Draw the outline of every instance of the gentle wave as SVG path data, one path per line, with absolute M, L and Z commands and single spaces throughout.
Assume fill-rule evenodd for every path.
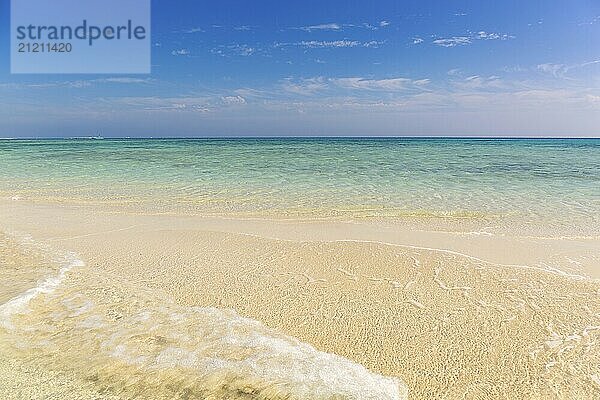
M 70 259 L 59 271 L 57 276 L 49 277 L 39 285 L 26 291 L 3 304 L 0 304 L 0 326 L 6 330 L 13 330 L 14 327 L 11 321 L 13 316 L 17 314 L 21 314 L 26 312 L 31 301 L 38 296 L 44 294 L 49 294 L 55 291 L 62 282 L 69 271 L 76 267 L 80 267 L 84 265 L 83 261 L 77 259 L 72 252 L 65 258 Z
M 182 307 L 162 298 L 142 294 L 138 297 L 121 292 L 116 282 L 110 282 L 89 269 L 73 254 L 66 254 L 59 273 L 0 306 L 0 335 L 15 353 L 52 368 L 75 374 L 86 373 L 83 379 L 96 381 L 98 387 L 128 398 L 147 395 L 160 398 L 188 396 L 194 398 L 295 399 L 336 399 L 395 400 L 407 398 L 407 388 L 399 379 L 377 375 L 358 364 L 339 356 L 319 351 L 310 345 L 271 330 L 257 321 L 242 317 L 230 310 L 199 307 Z

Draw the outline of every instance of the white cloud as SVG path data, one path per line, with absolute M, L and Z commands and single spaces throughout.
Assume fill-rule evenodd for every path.
M 322 30 L 339 30 L 342 28 L 340 24 L 336 23 L 325 23 L 327 24 L 323 24 L 308 26 L 302 27 L 299 29 L 307 31 Z
M 592 66 L 596 65 L 600 65 L 600 60 L 595 60 L 591 61 L 578 64 L 570 64 L 570 65 L 558 63 L 546 63 L 537 65 L 537 70 L 543 73 L 552 75 L 557 78 L 566 78 L 568 73 L 574 71 L 578 69 Z
M 379 79 L 373 79 L 361 77 L 349 77 L 333 78 L 318 77 L 313 78 L 294 80 L 288 77 L 281 87 L 287 92 L 304 95 L 313 95 L 319 92 L 327 92 L 331 94 L 337 93 L 341 90 L 366 93 L 373 92 L 397 92 L 401 91 L 410 92 L 421 91 L 426 90 L 426 86 L 430 84 L 430 80 L 426 79 L 414 80 L 402 77 Z
M 246 104 L 246 99 L 239 95 L 235 95 L 237 96 L 223 96 L 222 99 L 223 103 L 229 105 L 241 105 Z
M 184 49 L 180 49 L 174 50 L 170 53 L 175 56 L 187 56 L 191 53 L 190 52 L 188 49 L 182 48 Z
M 462 36 L 458 36 L 460 37 L 456 37 L 439 39 L 434 40 L 433 43 L 434 44 L 438 46 L 450 48 L 451 47 L 462 46 L 467 45 L 472 43 L 472 40 L 468 37 Z
M 291 28 L 294 29 L 298 29 L 309 32 L 318 31 L 343 31 L 347 28 L 361 28 L 370 30 L 374 31 L 388 26 L 392 23 L 386 20 L 382 20 L 380 21 L 371 23 L 367 22 L 359 23 L 327 23 L 302 27 L 298 28 Z
M 286 44 L 277 44 L 276 47 L 281 47 L 287 45 L 292 45 L 299 46 L 312 49 L 321 48 L 351 48 L 355 47 L 376 48 L 382 45 L 385 42 L 379 41 L 372 41 L 362 42 L 355 40 L 345 40 L 325 41 L 321 41 L 314 40 L 310 41 L 303 41 L 298 43 Z
M 330 80 L 333 84 L 346 89 L 375 90 L 393 91 L 406 89 L 409 84 L 413 83 L 413 81 L 407 78 L 375 79 L 367 79 L 359 77 L 353 77 L 349 78 L 334 78 Z
M 365 42 L 363 43 L 363 47 L 372 48 L 377 48 L 383 44 L 383 42 L 382 41 L 378 41 L 372 40 L 374 41 Z
M 205 32 L 202 28 L 196 27 L 189 29 L 184 32 L 190 34 L 197 33 Z
M 355 47 L 361 45 L 361 42 L 357 41 L 344 40 L 330 41 L 316 41 L 304 41 L 300 42 L 301 46 L 309 48 L 334 48 Z
M 504 66 L 500 69 L 504 72 L 509 73 L 520 73 L 529 71 L 529 69 L 519 65 L 513 65 L 511 66 Z
M 600 121 L 600 89 L 587 84 L 586 80 L 564 79 L 535 79 L 538 74 L 520 82 L 502 77 L 453 72 L 437 81 L 404 77 L 320 77 L 305 79 L 288 79 L 258 89 L 247 88 L 186 95 L 172 93 L 163 97 L 122 97 L 118 96 L 102 98 L 78 96 L 78 103 L 72 107 L 61 106 L 61 110 L 86 115 L 109 115 L 113 118 L 139 119 L 140 125 L 147 128 L 148 121 L 162 121 L 165 131 L 175 126 L 185 131 L 187 122 L 191 133 L 204 126 L 198 121 L 209 121 L 206 131 L 214 129 L 213 122 L 222 121 L 224 129 L 230 129 L 232 121 L 242 121 L 235 128 L 252 129 L 252 121 L 261 120 L 256 132 L 261 133 L 268 129 L 275 133 L 298 133 L 310 123 L 323 128 L 340 126 L 340 132 L 345 134 L 362 131 L 371 132 L 408 133 L 422 132 L 423 126 L 428 126 L 432 133 L 486 133 L 514 131 L 533 133 L 543 133 L 579 130 L 591 133 Z M 258 116 L 270 119 L 279 125 L 265 124 Z M 123 77 L 122 83 L 136 83 L 134 78 Z M 41 110 L 43 106 L 34 103 L 26 107 Z M 80 82 L 70 82 L 74 86 L 86 86 Z M 596 68 L 600 61 L 585 68 Z M 528 71 L 537 70 L 537 66 L 531 66 Z M 550 71 L 554 67 L 539 67 Z M 531 115 L 539 116 L 532 121 Z
M 260 52 L 264 52 L 260 48 L 250 46 L 246 44 L 232 44 L 226 46 L 222 45 L 217 48 L 211 49 L 211 53 L 219 55 L 223 57 L 234 56 L 239 56 L 246 57 L 254 55 Z
M 584 67 L 592 65 L 600 64 L 600 60 L 595 60 L 590 62 L 586 62 L 584 63 L 579 65 L 579 67 Z
M 317 92 L 326 88 L 327 84 L 325 78 L 321 77 L 303 79 L 299 81 L 295 81 L 289 78 L 285 80 L 281 86 L 284 91 L 295 94 L 304 95 L 311 95 Z
M 591 103 L 600 105 L 600 96 L 596 95 L 586 95 L 586 99 Z
M 598 15 L 587 21 L 579 23 L 578 25 L 580 26 L 587 25 L 593 25 L 599 22 L 600 22 L 600 15 Z
M 515 37 L 507 34 L 490 33 L 483 31 L 479 31 L 481 32 L 478 32 L 474 35 L 475 39 L 482 40 L 506 40 L 514 38 Z
M 433 45 L 434 44 L 438 46 L 450 48 L 452 47 L 468 45 L 472 44 L 475 40 L 505 40 L 514 39 L 515 36 L 507 34 L 501 34 L 492 32 L 480 31 L 476 33 L 471 33 L 467 36 L 456 36 L 449 38 L 440 38 L 433 41 Z
M 194 97 L 190 96 L 170 97 L 163 97 L 153 96 L 147 97 L 142 96 L 138 97 L 124 97 L 113 99 L 106 99 L 106 102 L 118 105 L 121 110 L 124 107 L 128 107 L 134 110 L 147 111 L 167 111 L 184 112 L 205 113 L 211 111 L 210 106 L 212 100 L 208 97 Z
M 420 44 L 424 42 L 424 39 L 423 39 L 419 37 L 415 37 L 414 36 L 412 44 L 413 43 L 414 44 Z
M 247 45 L 232 45 L 234 46 L 230 46 L 230 49 L 234 51 L 237 54 L 241 56 L 248 56 L 253 55 L 256 51 L 256 49 Z
M 544 73 L 550 74 L 556 77 L 560 77 L 562 76 L 568 71 L 569 67 L 564 64 L 543 63 L 545 64 L 539 64 L 537 67 L 538 70 Z
M 474 75 L 465 78 L 461 80 L 454 80 L 451 82 L 454 87 L 463 91 L 468 91 L 483 90 L 483 91 L 508 89 L 508 86 L 497 76 L 493 76 L 483 77 L 478 75 Z
M 412 83 L 419 86 L 427 85 L 431 83 L 430 79 L 421 79 L 419 80 L 414 80 Z

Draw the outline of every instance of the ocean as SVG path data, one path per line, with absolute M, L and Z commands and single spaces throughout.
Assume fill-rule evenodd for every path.
M 558 230 L 597 232 L 600 223 L 600 139 L 492 139 L 342 138 L 276 138 L 272 139 L 110 139 L 0 140 L 0 197 L 125 207 L 147 211 L 223 215 L 322 218 L 402 218 L 406 217 L 489 218 L 508 224 L 510 229 L 524 225 L 553 227 Z
M 83 139 L 0 140 L 0 398 L 125 399 L 401 400 L 410 398 L 590 398 L 600 385 L 597 342 L 600 338 L 600 289 L 598 275 L 600 227 L 600 140 L 562 139 L 273 138 L 269 139 Z

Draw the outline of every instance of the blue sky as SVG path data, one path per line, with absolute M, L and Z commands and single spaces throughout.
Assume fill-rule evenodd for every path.
M 600 136 L 600 1 L 380 1 L 219 1 L 165 0 L 152 2 L 152 75 L 11 75 L 9 69 L 9 0 L 0 0 L 0 53 L 0 137 L 43 136 L 132 136 L 431 135 Z

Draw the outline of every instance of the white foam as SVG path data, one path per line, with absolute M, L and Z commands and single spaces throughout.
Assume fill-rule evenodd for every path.
M 225 375 L 231 384 L 241 380 L 257 383 L 257 387 L 268 387 L 294 399 L 331 399 L 336 398 L 352 400 L 398 400 L 407 398 L 407 389 L 399 379 L 379 375 L 371 372 L 361 365 L 339 356 L 319 351 L 310 345 L 270 330 L 257 321 L 239 316 L 235 312 L 211 308 L 180 309 L 177 305 L 175 310 L 166 308 L 151 311 L 151 318 L 147 319 L 148 310 L 112 325 L 100 347 L 102 353 L 127 364 L 151 371 L 176 368 L 185 370 L 193 376 L 202 376 L 209 382 Z M 161 337 L 165 344 L 151 353 L 137 344 L 145 337 L 150 338 Z M 169 320 L 172 312 L 178 313 L 177 320 L 182 321 L 183 325 L 156 322 Z M 197 334 L 186 337 L 180 332 L 192 330 Z
M 26 312 L 31 301 L 41 294 L 48 294 L 54 292 L 59 286 L 65 278 L 68 272 L 74 268 L 84 266 L 83 261 L 77 258 L 72 252 L 66 257 L 69 261 L 64 266 L 60 268 L 59 273 L 55 276 L 49 277 L 37 286 L 26 291 L 8 301 L 0 306 L 0 326 L 11 331 L 14 327 L 12 323 L 12 317 Z
M 0 306 L 0 327 L 18 343 L 27 343 L 43 350 L 48 346 L 58 349 L 69 365 L 78 364 L 78 369 L 108 371 L 119 365 L 128 365 L 147 374 L 135 375 L 143 380 L 148 375 L 148 383 L 140 382 L 142 389 L 149 384 L 165 388 L 172 384 L 169 377 L 176 371 L 181 383 L 187 385 L 203 385 L 210 390 L 226 387 L 241 389 L 251 387 L 265 398 L 371 400 L 402 400 L 407 398 L 408 389 L 398 378 L 381 376 L 346 358 L 317 350 L 312 346 L 263 326 L 260 322 L 240 316 L 233 311 L 207 307 L 184 307 L 174 304 L 167 299 L 142 298 L 128 299 L 128 304 L 140 302 L 136 310 L 115 320 L 107 318 L 104 310 L 120 306 L 109 298 L 86 295 L 86 287 L 79 287 L 81 281 L 70 280 L 66 285 L 65 280 L 70 271 L 85 264 L 74 254 L 68 253 L 58 273 Z M 127 379 L 117 367 L 113 379 Z M 23 319 L 17 324 L 14 319 L 19 314 L 32 320 Z M 159 374 L 160 379 L 151 378 L 151 374 Z M 40 296 L 40 302 L 31 302 Z

